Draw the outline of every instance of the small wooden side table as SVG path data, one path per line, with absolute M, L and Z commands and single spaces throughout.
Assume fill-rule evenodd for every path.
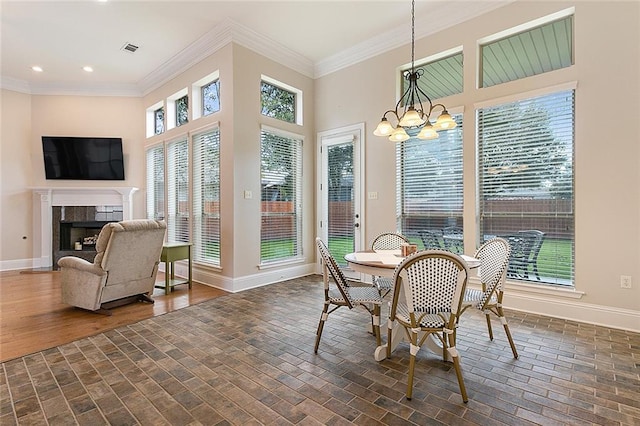
M 174 286 L 182 284 L 188 284 L 188 288 L 192 289 L 192 268 L 191 243 L 166 243 L 163 246 L 160 258 L 160 262 L 165 262 L 165 281 L 164 285 L 157 285 L 161 282 L 156 282 L 156 288 L 164 288 L 167 295 L 172 291 Z M 175 279 L 175 271 L 174 262 L 178 260 L 183 260 L 188 258 L 188 279 Z

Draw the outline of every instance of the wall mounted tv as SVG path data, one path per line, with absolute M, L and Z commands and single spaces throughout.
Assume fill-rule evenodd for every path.
M 125 180 L 124 169 L 122 139 L 111 137 L 78 137 L 42 136 L 42 141 L 46 179 L 85 180 Z

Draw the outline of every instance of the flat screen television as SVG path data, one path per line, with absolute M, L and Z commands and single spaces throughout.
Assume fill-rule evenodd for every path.
M 44 158 L 45 174 L 46 179 L 85 180 L 125 180 L 124 169 L 122 139 L 111 137 L 74 137 L 52 136 L 42 136 L 42 142 Z

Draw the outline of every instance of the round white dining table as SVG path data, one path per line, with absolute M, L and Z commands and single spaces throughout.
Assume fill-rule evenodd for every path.
M 377 251 L 367 250 L 357 252 L 349 253 L 344 256 L 349 268 L 357 272 L 374 276 L 380 276 L 389 278 L 393 278 L 396 266 L 405 258 L 401 256 L 400 250 L 383 250 Z M 388 327 L 393 327 L 392 338 L 392 342 L 385 343 L 375 348 L 374 357 L 376 361 L 381 361 L 385 359 L 387 355 L 387 343 L 391 346 L 392 353 L 403 339 L 404 335 L 399 328 L 400 326 L 395 322 Z M 443 353 L 441 345 L 434 336 L 430 336 L 425 342 L 424 346 L 434 353 L 439 354 Z M 481 266 L 481 261 L 474 257 L 462 254 L 461 256 L 471 270 Z M 446 360 L 451 361 L 449 355 Z

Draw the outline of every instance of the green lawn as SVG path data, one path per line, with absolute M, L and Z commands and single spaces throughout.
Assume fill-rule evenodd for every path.
M 572 246 L 571 241 L 546 238 L 543 243 L 538 258 L 538 271 L 541 277 L 549 277 L 553 279 L 572 281 L 572 267 L 573 259 Z M 352 251 L 353 243 L 353 239 L 346 237 L 332 237 L 329 242 L 329 249 L 340 265 L 347 264 L 344 260 L 344 255 Z M 419 248 L 423 247 L 420 238 L 410 238 L 412 244 L 417 244 Z
M 557 239 L 546 238 L 544 242 L 538 257 L 538 270 L 541 277 L 546 277 L 571 282 L 572 280 L 572 266 L 573 260 L 572 245 L 570 241 Z M 274 240 L 263 242 L 261 246 L 261 255 L 262 261 L 267 261 L 294 255 L 294 240 Z M 329 250 L 340 265 L 345 265 L 344 255 L 352 251 L 353 243 L 353 239 L 349 237 L 331 237 L 329 243 Z M 416 244 L 421 248 L 423 243 L 418 239 L 411 239 L 411 242 Z

